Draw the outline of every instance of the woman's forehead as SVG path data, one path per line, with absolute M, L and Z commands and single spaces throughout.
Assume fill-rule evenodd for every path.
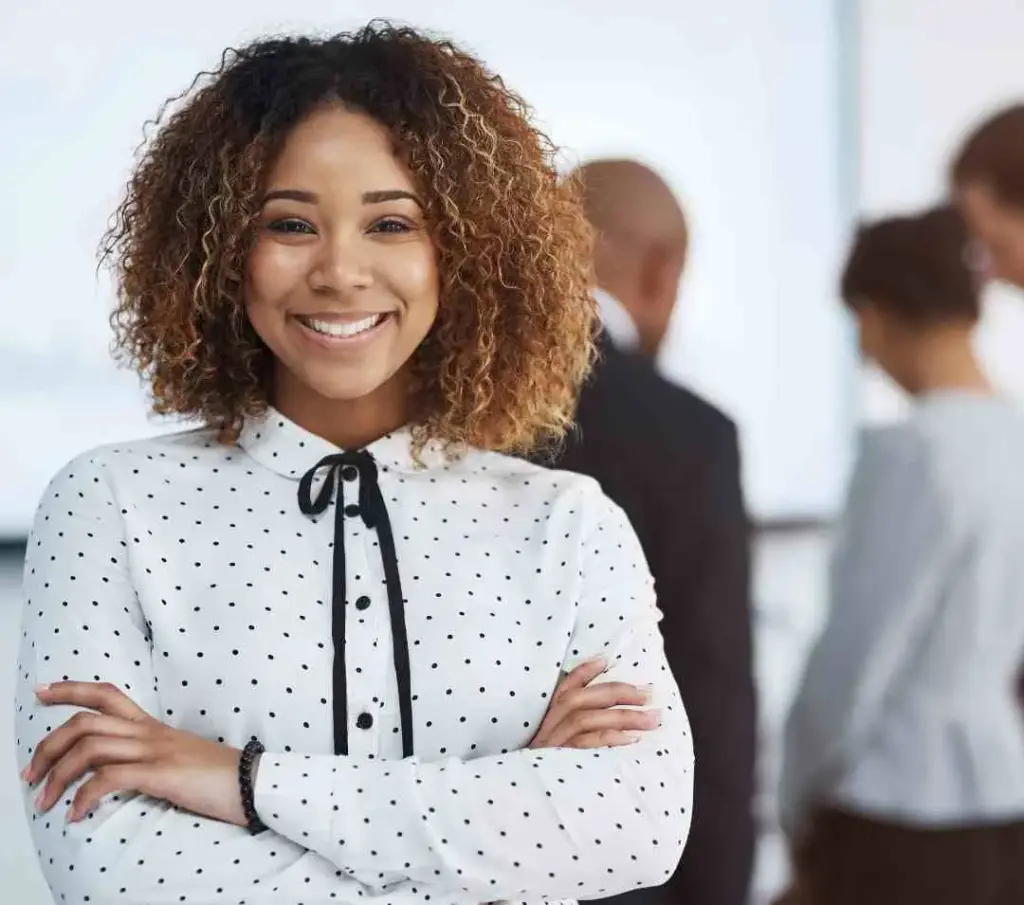
M 298 123 L 288 136 L 269 173 L 270 182 L 291 180 L 316 181 L 327 191 L 332 185 L 340 187 L 348 185 L 385 180 L 397 187 L 409 187 L 413 179 L 399 156 L 395 153 L 393 140 L 387 129 L 365 114 L 348 110 L 337 105 L 320 108 Z

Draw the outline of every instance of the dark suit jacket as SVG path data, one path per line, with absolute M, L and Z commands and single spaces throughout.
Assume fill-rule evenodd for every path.
M 661 378 L 646 361 L 603 344 L 602 359 L 580 397 L 576 431 L 553 465 L 597 478 L 606 493 L 624 509 L 639 537 L 656 583 L 666 653 L 691 720 L 696 756 L 694 812 L 691 833 L 679 869 L 666 885 L 607 899 L 625 905 L 672 903 L 679 905 L 742 905 L 747 895 L 754 852 L 755 699 L 752 670 L 748 527 L 740 483 L 736 427 L 724 414 L 694 394 Z

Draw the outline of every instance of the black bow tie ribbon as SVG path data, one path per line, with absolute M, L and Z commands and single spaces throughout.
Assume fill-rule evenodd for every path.
M 345 515 L 361 517 L 366 527 L 377 532 L 386 584 L 399 700 L 403 758 L 413 754 L 413 731 L 410 666 L 403 596 L 391 523 L 379 484 L 377 463 L 369 452 L 361 450 L 332 454 L 322 459 L 301 478 L 298 491 L 298 501 L 301 511 L 308 516 L 322 515 L 330 505 L 336 488 L 332 583 L 332 634 L 334 649 L 333 694 L 335 754 L 348 754 L 348 723 L 345 627 L 346 605 L 346 573 L 344 527 Z M 344 485 L 358 479 L 358 513 L 344 503 Z M 324 479 L 314 499 L 313 483 L 317 473 L 324 473 Z

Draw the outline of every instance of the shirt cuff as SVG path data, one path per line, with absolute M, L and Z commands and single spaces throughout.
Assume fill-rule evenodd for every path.
M 330 836 L 332 811 L 335 810 L 332 792 L 337 769 L 333 763 L 336 758 L 315 757 L 298 754 L 281 754 L 265 752 L 261 756 L 254 787 L 254 804 L 257 815 L 268 828 L 310 849 L 319 849 Z
M 416 872 L 435 859 L 435 843 L 430 837 L 426 810 L 419 802 L 416 758 L 397 760 L 372 760 L 342 756 L 263 753 L 257 774 L 254 795 L 256 813 L 271 830 L 321 855 L 343 870 L 355 873 L 364 870 L 381 871 L 391 869 Z

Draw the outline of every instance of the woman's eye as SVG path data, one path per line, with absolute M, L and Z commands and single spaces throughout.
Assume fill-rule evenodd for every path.
M 272 231 L 289 234 L 313 234 L 315 231 L 311 225 L 303 221 L 294 219 L 285 219 L 272 222 L 267 227 Z
M 405 222 L 401 220 L 392 218 L 386 218 L 374 224 L 371 228 L 371 232 L 384 233 L 403 233 L 410 231 L 410 226 Z

